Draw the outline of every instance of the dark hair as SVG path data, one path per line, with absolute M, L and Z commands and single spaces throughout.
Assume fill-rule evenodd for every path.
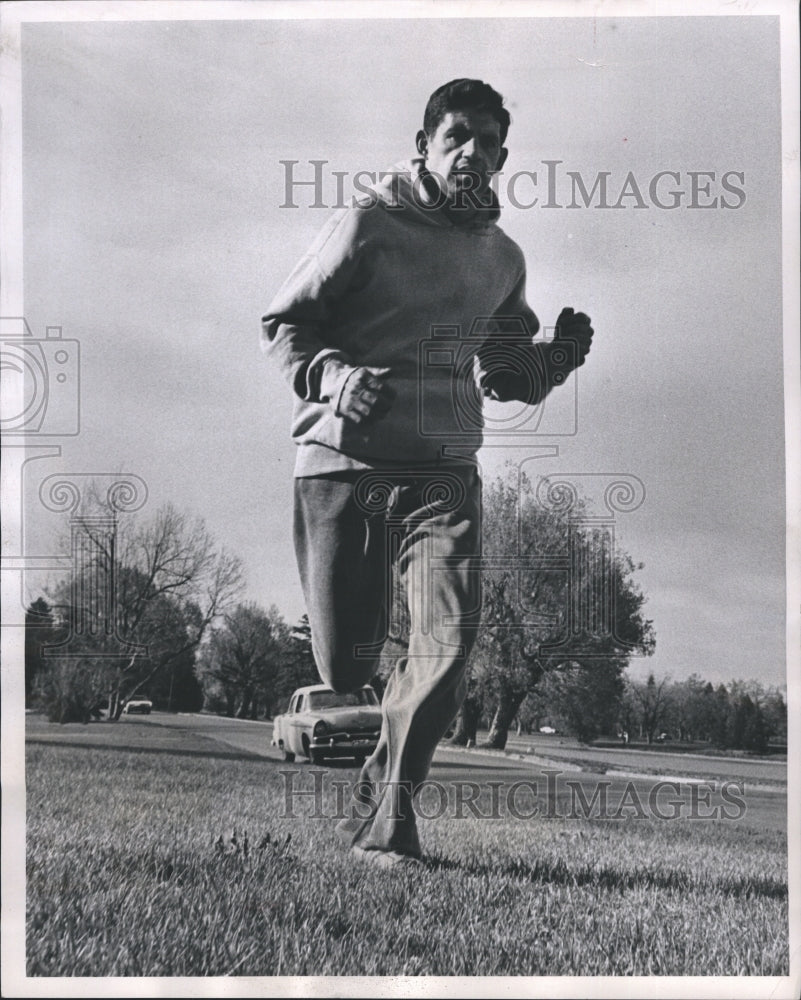
M 503 97 L 489 85 L 479 80 L 460 78 L 451 81 L 441 86 L 430 96 L 425 109 L 423 128 L 427 136 L 432 136 L 448 112 L 467 109 L 486 112 L 492 115 L 500 125 L 500 135 L 501 145 L 505 141 L 511 119 L 508 110 L 503 107 Z

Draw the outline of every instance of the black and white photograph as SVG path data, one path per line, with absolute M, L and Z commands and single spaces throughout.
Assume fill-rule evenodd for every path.
M 787 1 L 535 0 L 63 2 L 24 0 L 0 6 L 0 374 L 2 378 L 2 992 L 4 996 L 449 996 L 796 998 L 801 990 L 801 810 L 797 797 L 801 668 L 798 6 Z

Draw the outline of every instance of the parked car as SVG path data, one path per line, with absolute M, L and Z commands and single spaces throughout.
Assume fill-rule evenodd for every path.
M 137 695 L 128 700 L 123 710 L 124 714 L 150 714 L 153 706 L 152 701 L 144 695 Z
M 311 763 L 320 763 L 327 758 L 351 757 L 361 764 L 377 747 L 381 724 L 381 710 L 375 690 L 367 684 L 354 692 L 340 694 L 321 684 L 299 688 L 292 694 L 287 711 L 274 719 L 272 745 L 279 747 L 285 761 L 294 761 L 296 755 L 307 757 Z
M 554 728 L 548 725 L 540 727 L 539 732 L 543 734 L 550 735 L 556 734 L 557 730 Z

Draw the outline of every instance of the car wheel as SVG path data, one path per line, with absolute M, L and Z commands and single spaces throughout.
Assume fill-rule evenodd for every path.
M 304 734 L 302 737 L 302 748 L 304 756 L 308 759 L 311 764 L 317 764 L 321 763 L 322 759 L 319 755 L 319 751 L 311 749 L 308 737 Z
M 282 747 L 282 757 L 285 762 L 295 762 L 295 754 L 289 751 Z

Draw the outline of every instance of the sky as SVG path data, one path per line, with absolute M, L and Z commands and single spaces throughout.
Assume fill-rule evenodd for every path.
M 80 343 L 80 434 L 61 439 L 61 456 L 29 463 L 25 482 L 26 552 L 46 552 L 64 523 L 37 500 L 45 476 L 126 471 L 140 476 L 149 488 L 145 516 L 167 502 L 202 516 L 217 539 L 245 561 L 248 598 L 278 608 L 292 622 L 304 612 L 291 543 L 293 445 L 289 438 L 291 391 L 258 351 L 259 321 L 275 292 L 328 217 L 331 208 L 313 208 L 311 188 L 295 188 L 295 208 L 286 207 L 286 160 L 297 160 L 297 178 L 312 177 L 311 159 L 325 160 L 325 202 L 335 203 L 334 171 L 379 171 L 410 155 L 429 93 L 459 75 L 485 79 L 504 95 L 512 115 L 501 224 L 527 257 L 529 302 L 547 327 L 566 304 L 590 313 L 596 333 L 591 357 L 537 432 L 518 438 L 493 432 L 480 456 L 486 479 L 511 462 L 531 475 L 572 476 L 589 491 L 623 475 L 644 485 L 639 509 L 616 515 L 616 537 L 635 560 L 657 639 L 655 656 L 631 664 L 635 676 L 754 678 L 771 685 L 785 683 L 785 503 L 781 248 L 781 164 L 777 18 L 679 17 L 192 21 L 24 24 L 22 34 L 22 141 L 24 314 L 36 338 L 54 324 Z M 559 161 L 557 201 L 571 203 L 570 170 L 590 185 L 606 171 L 611 203 L 631 173 L 646 205 L 630 194 L 618 209 L 547 207 L 546 161 Z M 663 204 L 674 187 L 685 192 L 677 209 L 659 209 L 649 195 L 649 182 L 660 170 L 679 173 L 659 182 Z M 692 208 L 691 171 L 713 173 L 694 200 L 715 208 Z M 537 172 L 537 184 L 523 175 L 510 200 L 507 178 L 519 171 Z M 745 198 L 721 187 L 724 173 Z M 35 596 L 40 579 L 30 576 L 28 597 Z M 575 430 L 563 437 L 543 433 L 550 428 Z

